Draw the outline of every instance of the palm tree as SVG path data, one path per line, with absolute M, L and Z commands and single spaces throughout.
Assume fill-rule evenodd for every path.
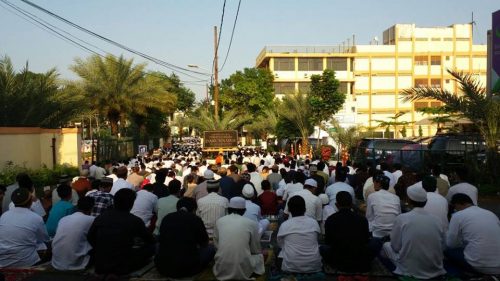
M 335 129 L 333 132 L 329 132 L 329 135 L 334 139 L 336 143 L 340 145 L 343 149 L 352 153 L 352 150 L 356 147 L 358 142 L 363 137 L 360 131 L 360 127 L 355 126 L 351 126 L 347 128 L 341 127 L 336 120 L 331 122 L 331 123 Z M 341 151 L 339 148 L 339 154 Z
M 122 123 L 133 114 L 143 117 L 147 115 L 151 108 L 157 109 L 163 112 L 173 110 L 172 105 L 175 105 L 175 97 L 165 90 L 165 81 L 159 77 L 149 75 L 144 72 L 145 64 L 140 64 L 134 65 L 132 59 L 128 60 L 121 56 L 117 58 L 111 55 L 104 58 L 94 55 L 85 60 L 79 58 L 75 60 L 75 64 L 69 68 L 82 78 L 83 91 L 90 104 L 99 111 L 100 115 L 105 117 L 110 122 L 112 135 L 118 135 L 118 125 L 120 121 Z
M 458 115 L 469 119 L 475 124 L 485 141 L 488 148 L 488 152 L 487 163 L 492 177 L 498 178 L 499 172 L 497 160 L 498 160 L 498 141 L 500 138 L 500 102 L 497 97 L 487 94 L 485 89 L 481 83 L 471 74 L 465 74 L 462 72 L 448 70 L 449 74 L 459 83 L 461 94 L 452 93 L 447 90 L 438 88 L 420 87 L 408 89 L 402 92 L 404 102 L 413 101 L 423 99 L 435 99 L 444 103 L 447 110 Z
M 290 94 L 284 97 L 281 103 L 278 108 L 278 114 L 292 123 L 296 126 L 300 133 L 302 141 L 302 154 L 307 154 L 309 147 L 309 142 L 308 140 L 309 136 L 313 130 L 312 125 L 310 119 L 311 115 L 311 111 L 309 106 L 307 100 L 306 96 L 300 92 L 294 94 Z
M 235 111 L 226 111 L 221 113 L 217 119 L 211 111 L 202 110 L 197 110 L 197 114 L 194 114 L 188 118 L 187 123 L 190 126 L 196 129 L 200 132 L 218 130 L 235 130 L 240 128 L 251 120 L 251 117 L 247 117 L 241 116 Z
M 52 128 L 60 127 L 64 125 L 75 116 L 82 106 L 82 97 L 76 94 L 70 93 L 67 86 L 62 84 L 55 69 L 51 69 L 44 73 L 34 73 L 30 71 L 27 64 L 21 72 L 16 72 L 13 67 L 11 61 L 8 57 L 4 57 L 0 62 L 0 126 L 36 126 Z
M 405 112 L 399 112 L 393 116 L 389 117 L 390 120 L 372 120 L 379 123 L 378 127 L 384 127 L 386 128 L 386 132 L 390 132 L 389 128 L 392 126 L 394 129 L 394 138 L 398 138 L 398 126 L 405 126 L 412 123 L 413 122 L 405 121 L 398 121 L 398 118 L 405 114 Z
M 255 135 L 260 137 L 260 139 L 266 141 L 269 135 L 274 133 L 276 126 L 278 122 L 278 117 L 274 109 L 265 109 L 262 116 L 260 116 L 250 124 L 244 127 L 250 132 Z

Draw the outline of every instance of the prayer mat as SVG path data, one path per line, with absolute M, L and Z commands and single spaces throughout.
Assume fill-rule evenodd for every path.
M 29 277 L 36 274 L 40 270 L 33 268 L 4 268 L 0 270 L 0 272 L 4 275 L 5 281 L 20 281 L 24 280 Z
M 340 271 L 329 266 L 324 264 L 324 272 L 329 275 L 346 276 L 371 276 L 386 277 L 390 277 L 394 276 L 380 261 L 380 260 L 376 258 L 372 262 L 371 266 L 371 270 L 369 272 L 361 273 L 348 273 Z

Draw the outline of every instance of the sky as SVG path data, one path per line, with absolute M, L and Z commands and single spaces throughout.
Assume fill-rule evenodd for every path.
M 486 31 L 491 28 L 491 14 L 500 8 L 500 2 L 496 0 L 354 0 L 347 1 L 326 0 L 242 0 L 231 49 L 226 64 L 219 75 L 219 79 L 227 78 L 236 71 L 255 66 L 255 58 L 266 45 L 338 45 L 355 35 L 357 44 L 367 44 L 376 36 L 381 40 L 383 31 L 396 23 L 414 23 L 419 27 L 448 26 L 455 23 L 469 23 L 474 13 L 474 44 L 486 44 Z M 220 25 L 224 0 L 79 0 L 30 0 L 34 3 L 85 28 L 150 56 L 184 68 L 188 65 L 200 66 L 194 71 L 211 72 L 214 49 L 213 27 Z M 4 1 L 8 2 L 95 46 L 90 48 L 98 52 L 133 58 L 135 62 L 148 62 L 147 69 L 173 73 L 170 69 L 161 66 L 81 32 L 18 0 L 0 0 L 0 56 L 8 55 L 18 71 L 29 62 L 30 71 L 43 72 L 55 67 L 62 79 L 79 79 L 69 68 L 76 58 L 87 58 L 90 53 L 63 40 L 34 25 L 18 15 Z M 219 68 L 225 59 L 239 0 L 227 0 L 219 50 Z M 198 100 L 205 98 L 205 76 L 189 77 L 178 73 L 186 86 L 195 92 Z

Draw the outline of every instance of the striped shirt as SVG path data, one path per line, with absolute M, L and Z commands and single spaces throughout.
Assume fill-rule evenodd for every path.
M 216 221 L 227 214 L 227 210 L 229 202 L 225 197 L 219 195 L 215 192 L 212 192 L 197 201 L 198 206 L 197 214 L 203 221 L 207 230 L 209 237 L 212 238 L 215 225 Z

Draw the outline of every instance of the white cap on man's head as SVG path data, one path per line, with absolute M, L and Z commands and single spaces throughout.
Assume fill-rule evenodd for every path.
M 229 206 L 228 206 L 229 208 L 238 209 L 245 209 L 246 207 L 246 201 L 244 198 L 240 197 L 234 197 L 230 199 Z
M 410 199 L 416 202 L 426 202 L 427 200 L 427 193 L 421 186 L 417 185 L 413 185 L 407 188 L 407 194 L 409 198 Z
M 317 187 L 317 181 L 311 178 L 309 179 L 307 179 L 304 184 L 304 186 L 307 185 L 315 187 Z
M 249 184 L 245 184 L 242 190 L 242 193 L 243 197 L 247 198 L 251 198 L 255 195 L 253 186 Z
M 214 172 L 212 170 L 208 169 L 206 171 L 205 169 L 204 175 L 203 175 L 205 179 L 213 179 L 214 177 Z
M 321 193 L 323 194 L 321 194 L 318 196 L 322 202 L 322 206 L 323 205 L 329 204 L 329 198 L 327 194 Z

